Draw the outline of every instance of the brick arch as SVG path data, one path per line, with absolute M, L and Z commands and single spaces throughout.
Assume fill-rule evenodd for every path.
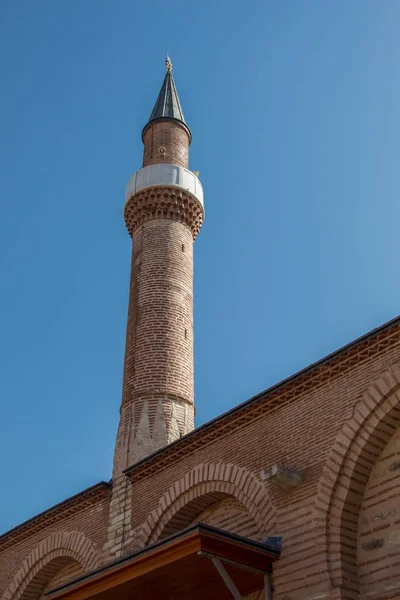
M 357 540 L 358 518 L 364 493 L 372 467 L 392 435 L 400 424 L 400 361 L 390 366 L 364 393 L 360 401 L 356 404 L 352 417 L 342 425 L 325 464 L 319 484 L 315 505 L 315 515 L 324 521 L 326 529 L 326 567 L 332 587 L 342 586 L 358 593 L 357 556 Z
M 77 531 L 53 533 L 43 540 L 34 548 L 23 562 L 9 586 L 2 596 L 2 600 L 16 600 L 32 598 L 40 587 L 41 583 L 49 580 L 57 571 L 65 566 L 70 562 L 77 562 L 87 573 L 97 567 L 98 556 L 93 543 L 82 533 Z
M 179 500 L 179 508 L 169 520 L 165 523 L 163 529 L 155 534 L 157 539 L 162 539 L 188 526 L 195 521 L 198 515 L 216 503 L 233 497 L 225 491 L 226 487 L 226 482 L 215 481 L 217 482 L 210 482 L 202 483 L 192 488 L 184 493 Z
M 155 542 L 164 535 L 169 523 L 174 521 L 182 527 L 192 519 L 195 502 L 200 499 L 205 501 L 198 505 L 198 513 L 212 502 L 216 502 L 227 497 L 234 497 L 245 506 L 251 516 L 257 524 L 261 533 L 272 534 L 276 525 L 276 512 L 264 486 L 254 476 L 250 471 L 232 464 L 218 463 L 205 463 L 197 466 L 174 483 L 161 497 L 158 505 L 150 514 L 138 532 L 137 541 L 137 546 L 142 547 Z

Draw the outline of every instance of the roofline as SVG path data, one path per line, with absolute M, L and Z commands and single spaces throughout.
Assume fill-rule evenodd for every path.
M 65 508 L 69 504 L 73 503 L 84 498 L 85 496 L 92 495 L 98 491 L 110 490 L 112 487 L 112 482 L 101 481 L 81 491 L 54 505 L 32 517 L 0 535 L 0 550 L 3 540 L 25 528 L 30 526 L 53 513 Z
M 176 447 L 184 444 L 233 416 L 237 413 L 242 412 L 262 399 L 283 388 L 301 378 L 311 374 L 319 368 L 323 366 L 344 354 L 354 349 L 378 335 L 396 326 L 400 325 L 400 315 L 374 329 L 310 365 L 268 388 L 247 400 L 239 404 L 174 441 L 132 465 L 123 471 L 128 476 L 138 470 L 155 461 L 164 454 Z
M 374 329 L 316 362 L 290 376 L 258 394 L 209 421 L 173 442 L 141 460 L 124 470 L 125 475 L 129 475 L 154 462 L 177 447 L 182 446 L 225 421 L 272 394 L 298 379 L 311 374 L 319 368 L 375 337 L 396 326 L 400 325 L 400 316 L 397 317 Z M 112 482 L 101 481 L 56 504 L 0 535 L 0 549 L 3 542 L 14 535 L 33 525 L 45 517 L 62 510 L 67 506 L 99 491 L 111 490 Z

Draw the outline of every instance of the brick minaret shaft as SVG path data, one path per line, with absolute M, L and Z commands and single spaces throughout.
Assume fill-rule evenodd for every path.
M 193 242 L 201 226 L 204 214 L 201 184 L 194 173 L 188 171 L 188 157 L 191 133 L 184 119 L 171 70 L 173 66 L 167 58 L 167 70 L 161 90 L 149 121 L 143 130 L 144 156 L 142 169 L 133 175 L 128 185 L 124 217 L 133 243 L 121 414 L 114 460 L 114 475 L 193 429 L 194 425 L 193 326 Z

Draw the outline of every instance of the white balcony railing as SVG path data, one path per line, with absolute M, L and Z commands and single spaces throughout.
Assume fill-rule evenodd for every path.
M 156 164 L 142 168 L 132 175 L 128 183 L 126 190 L 126 202 L 134 195 L 138 192 L 151 187 L 174 187 L 182 190 L 193 196 L 200 204 L 204 208 L 202 185 L 197 177 L 192 172 L 185 168 L 170 164 Z

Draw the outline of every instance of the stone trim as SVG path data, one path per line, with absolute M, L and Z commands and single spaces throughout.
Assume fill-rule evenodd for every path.
M 325 464 L 321 478 L 315 503 L 315 516 L 325 524 L 327 536 L 326 548 L 327 568 L 333 587 L 343 586 L 358 594 L 358 582 L 356 556 L 357 545 L 358 515 L 371 468 L 397 427 L 400 426 L 400 362 L 396 362 L 364 392 L 362 399 L 356 404 L 352 418 L 343 424 Z M 345 542 L 346 552 L 342 551 Z
M 276 511 L 266 489 L 255 477 L 250 471 L 232 464 L 218 463 L 206 463 L 198 465 L 173 484 L 162 496 L 157 507 L 150 514 L 139 530 L 136 540 L 137 547 L 140 548 L 157 541 L 165 527 L 178 511 L 182 510 L 190 501 L 209 493 L 218 492 L 234 497 L 246 507 L 249 513 L 257 524 L 261 533 L 273 535 L 276 525 Z
M 198 201 L 189 194 L 172 187 L 155 187 L 140 192 L 131 197 L 126 203 L 124 211 L 124 217 L 129 234 L 132 236 L 136 228 L 146 221 L 154 219 L 168 219 L 180 222 L 189 228 L 192 234 L 194 240 L 199 233 L 204 217 L 204 210 Z
M 43 540 L 34 548 L 23 562 L 7 589 L 2 596 L 2 600 L 18 600 L 23 597 L 25 591 L 34 578 L 52 561 L 58 558 L 69 558 L 79 563 L 86 572 L 88 572 L 95 569 L 98 563 L 98 555 L 92 542 L 81 532 L 76 531 L 66 532 L 54 533 Z
M 113 488 L 109 511 L 107 534 L 107 540 L 103 547 L 101 560 L 102 564 L 106 564 L 122 556 L 125 552 L 132 540 L 133 534 L 131 526 L 132 510 L 132 488 L 128 479 L 124 475 L 113 478 Z

